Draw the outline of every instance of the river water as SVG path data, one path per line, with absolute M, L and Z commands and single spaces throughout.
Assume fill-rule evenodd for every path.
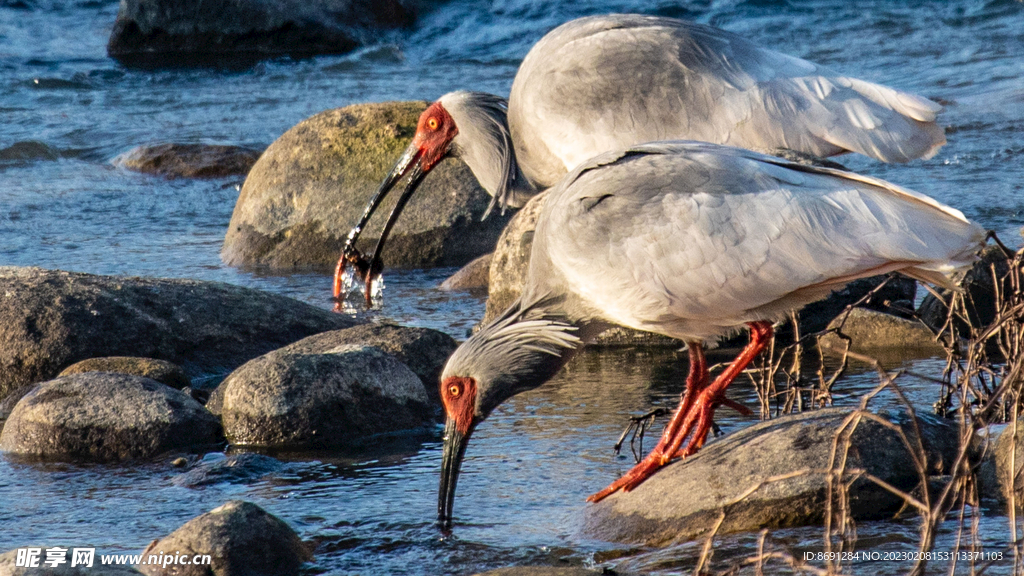
M 1024 4 L 1011 0 L 938 2 L 764 1 L 669 2 L 524 0 L 428 2 L 417 26 L 352 54 L 214 68 L 131 69 L 105 57 L 105 44 L 118 7 L 115 0 L 0 0 L 0 265 L 29 265 L 88 272 L 219 280 L 285 294 L 327 308 L 330 279 L 323 273 L 276 275 L 224 267 L 217 255 L 241 180 L 170 181 L 117 169 L 109 160 L 137 145 L 175 141 L 264 147 L 295 123 L 324 109 L 365 101 L 434 98 L 456 88 L 507 94 L 518 63 L 535 41 L 556 25 L 584 14 L 633 11 L 693 19 L 742 34 L 760 44 L 943 102 L 949 142 L 933 159 L 889 167 L 863 158 L 842 158 L 850 168 L 919 190 L 959 208 L 1015 245 L 1024 217 Z M 285 471 L 254 482 L 183 488 L 171 483 L 178 472 L 162 462 L 127 467 L 19 464 L 0 458 L 0 551 L 23 545 L 95 545 L 103 553 L 138 551 L 190 518 L 233 498 L 249 499 L 284 519 L 318 548 L 311 574 L 467 574 L 485 568 L 531 563 L 601 566 L 665 574 L 691 571 L 698 544 L 646 551 L 591 541 L 579 534 L 585 497 L 617 477 L 630 463 L 610 450 L 628 416 L 677 399 L 685 365 L 673 351 L 586 353 L 551 383 L 504 404 L 474 436 L 458 491 L 456 536 L 443 540 L 433 526 L 441 432 L 392 440 L 383 452 L 292 456 Z M 452 270 L 390 271 L 383 315 L 405 324 L 438 328 L 461 338 L 483 313 L 480 298 L 433 289 Z M 857 535 L 874 550 L 914 550 L 917 529 L 912 521 L 861 523 Z M 1006 518 L 987 510 L 981 524 L 987 550 L 1001 549 L 1010 538 Z M 799 552 L 820 550 L 820 529 L 779 531 L 775 536 Z M 842 380 L 836 402 L 849 404 L 875 383 L 866 373 Z M 733 536 L 720 541 L 720 562 L 751 552 L 753 536 Z M 910 564 L 868 562 L 851 567 L 858 574 L 903 573 Z M 905 366 L 935 374 L 942 366 L 936 360 L 907 360 Z M 911 394 L 925 407 L 935 392 L 922 383 Z M 724 413 L 721 424 L 728 430 L 751 422 Z M 951 549 L 955 526 L 949 525 L 936 549 Z M 751 402 L 752 390 L 736 385 L 736 397 Z M 988 573 L 1008 573 L 997 564 Z

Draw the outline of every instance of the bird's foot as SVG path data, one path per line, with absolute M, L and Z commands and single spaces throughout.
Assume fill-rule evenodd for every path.
M 693 432 L 686 446 L 676 451 L 674 456 L 684 458 L 692 455 L 701 449 L 712 427 L 716 427 L 713 420 L 715 409 L 720 405 L 726 405 L 735 409 L 737 405 L 746 410 L 746 414 L 750 414 L 750 410 L 735 402 L 722 397 L 717 397 L 712 393 L 706 391 L 699 395 L 687 418 L 687 428 L 693 427 Z
M 620 490 L 628 492 L 635 488 L 672 460 L 672 458 L 663 453 L 659 446 L 623 476 L 604 489 L 588 497 L 586 501 L 595 503 Z

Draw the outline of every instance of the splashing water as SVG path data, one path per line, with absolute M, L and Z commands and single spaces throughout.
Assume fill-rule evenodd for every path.
M 339 299 L 340 310 L 347 314 L 356 314 L 366 309 L 364 293 L 365 287 L 364 281 L 357 277 L 352 267 L 347 267 L 342 277 L 341 292 Z M 383 293 L 385 286 L 383 275 L 380 275 L 372 281 L 370 293 L 371 299 L 370 309 L 380 310 L 383 305 Z

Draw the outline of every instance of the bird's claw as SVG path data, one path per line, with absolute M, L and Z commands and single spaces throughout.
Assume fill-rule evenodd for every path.
M 643 438 L 647 429 L 652 425 L 657 417 L 666 415 L 670 412 L 663 408 L 658 408 L 642 415 L 630 417 L 630 423 L 620 436 L 619 440 L 613 447 L 615 454 L 618 455 L 627 435 L 632 431 L 633 433 L 630 439 L 630 447 L 633 454 L 635 462 L 639 463 L 641 459 L 639 454 L 643 452 Z M 639 439 L 639 446 L 636 445 Z

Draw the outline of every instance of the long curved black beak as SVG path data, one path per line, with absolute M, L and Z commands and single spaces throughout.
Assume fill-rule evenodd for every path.
M 366 283 L 365 295 L 368 307 L 371 303 L 370 295 L 373 280 L 383 269 L 380 257 L 388 236 L 398 217 L 425 174 L 421 161 L 423 152 L 416 144 L 410 144 L 380 185 L 378 189 L 365 208 L 360 220 L 350 231 L 335 270 L 334 287 L 334 298 L 339 301 L 341 289 L 341 279 L 347 262 L 354 265 L 360 278 L 364 279 Z M 366 224 L 393 187 L 408 173 L 409 178 L 382 231 L 370 260 L 366 261 L 355 247 L 356 242 Z
M 457 483 L 468 440 L 473 430 L 471 426 L 465 435 L 459 432 L 453 419 L 448 418 L 446 422 L 441 473 L 438 496 L 438 525 L 442 530 L 449 531 L 452 525 L 453 507 Z

